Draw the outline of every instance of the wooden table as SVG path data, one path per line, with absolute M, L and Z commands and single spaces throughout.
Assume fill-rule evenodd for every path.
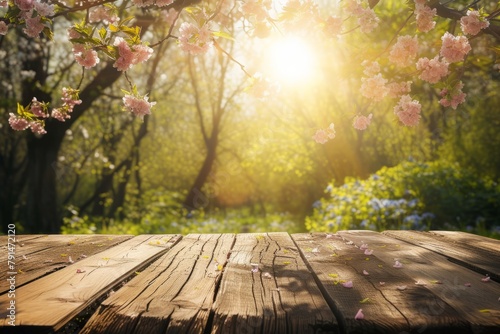
M 231 333 L 445 333 L 500 333 L 500 241 L 460 232 L 373 231 L 344 231 L 333 235 L 322 233 L 290 235 L 286 233 L 157 235 L 23 235 L 16 238 L 14 271 L 7 267 L 7 236 L 0 237 L 2 252 L 0 278 L 0 333 L 11 333 Z M 13 300 L 15 304 L 15 327 L 9 324 Z

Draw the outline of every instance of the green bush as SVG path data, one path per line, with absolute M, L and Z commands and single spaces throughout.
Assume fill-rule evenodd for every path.
M 62 234 L 87 234 L 92 233 L 115 234 L 181 234 L 185 235 L 191 233 L 231 233 L 254 232 L 298 232 L 302 231 L 291 215 L 287 213 L 275 213 L 263 215 L 256 215 L 244 210 L 233 210 L 226 212 L 213 211 L 209 213 L 201 211 L 186 212 L 181 203 L 183 196 L 174 192 L 155 192 L 144 195 L 140 205 L 123 208 L 126 219 L 113 219 L 101 217 L 93 217 L 86 215 L 82 215 L 74 208 L 68 208 L 70 215 L 64 219 Z
M 431 229 L 464 230 L 489 235 L 499 234 L 500 198 L 500 187 L 491 180 L 477 176 L 455 164 L 438 161 L 429 163 L 406 162 L 391 168 L 385 167 L 365 180 L 347 178 L 343 185 L 336 187 L 331 183 L 326 190 L 330 197 L 316 201 L 313 215 L 306 218 L 306 228 L 311 231 L 328 231 L 333 232 L 343 229 L 370 229 L 374 230 L 397 229 L 405 229 L 426 230 Z

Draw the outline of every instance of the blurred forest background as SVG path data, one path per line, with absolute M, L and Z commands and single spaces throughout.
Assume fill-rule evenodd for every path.
M 307 39 L 315 58 L 307 79 L 284 79 L 278 92 L 260 100 L 245 91 L 249 83 L 239 65 L 215 48 L 203 56 L 191 56 L 180 50 L 174 40 L 161 44 L 148 62 L 128 74 L 157 104 L 143 122 L 122 110 L 120 89 L 127 87 L 126 79 L 104 60 L 82 77 L 82 68 L 74 62 L 70 43 L 56 43 L 66 37 L 67 22 L 59 19 L 54 27 L 55 42 L 29 40 L 20 32 L 12 31 L 1 40 L 0 67 L 0 218 L 2 226 L 15 222 L 20 233 L 184 233 L 280 231 L 335 231 L 339 229 L 456 229 L 498 237 L 500 233 L 500 135 L 500 71 L 492 69 L 496 55 L 486 46 L 495 39 L 485 35 L 473 40 L 473 53 L 468 57 L 463 78 L 468 100 L 456 110 L 440 107 L 438 91 L 420 81 L 413 84 L 411 95 L 422 102 L 422 119 L 418 128 L 400 126 L 393 113 L 394 100 L 371 104 L 359 94 L 360 64 L 369 52 L 379 53 L 405 22 L 404 1 L 383 1 L 376 10 L 381 17 L 380 34 L 349 34 L 342 39 Z M 17 100 L 27 105 L 33 96 L 45 101 L 55 101 L 65 81 L 77 83 L 81 81 L 81 105 L 76 107 L 72 118 L 64 123 L 48 121 L 46 135 L 39 137 L 27 132 L 15 132 L 8 125 L 9 112 L 15 112 Z M 266 53 L 276 41 L 245 38 L 243 44 L 237 39 L 218 39 L 219 45 L 250 71 L 265 69 L 270 59 Z M 137 12 L 144 40 L 157 41 L 168 32 L 169 24 L 160 14 Z M 315 130 L 335 122 L 336 138 L 322 146 L 311 139 Z M 353 116 L 373 113 L 373 122 L 365 132 L 352 128 Z M 233 21 L 233 36 L 240 34 L 240 18 L 236 14 L 225 19 Z M 450 28 L 450 22 L 442 20 L 436 28 L 442 33 Z M 436 44 L 431 34 L 420 37 Z

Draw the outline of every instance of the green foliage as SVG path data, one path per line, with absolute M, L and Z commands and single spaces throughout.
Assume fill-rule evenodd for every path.
M 486 178 L 481 178 L 456 164 L 439 161 L 428 163 L 406 162 L 391 168 L 384 167 L 364 181 L 348 177 L 342 186 L 335 187 L 331 183 L 326 190 L 330 197 L 316 202 L 313 215 L 306 219 L 306 229 L 314 231 L 328 231 L 333 232 L 343 229 L 371 229 L 375 230 L 396 229 L 409 229 L 422 230 L 435 229 L 466 230 L 483 234 L 498 233 L 498 225 L 497 218 L 500 213 L 500 186 Z
M 142 211 L 139 207 L 126 208 L 127 218 L 123 220 L 109 219 L 102 217 L 79 216 L 79 212 L 73 207 L 69 207 L 70 216 L 65 218 L 62 230 L 62 234 L 90 234 L 94 233 L 115 234 L 152 234 L 159 233 L 174 234 L 205 233 L 230 233 L 253 232 L 302 232 L 289 214 L 270 214 L 257 216 L 243 210 L 233 211 L 227 213 L 217 212 L 208 214 L 203 211 L 196 211 L 189 214 L 180 204 L 183 198 L 181 194 L 173 192 L 164 193 L 149 193 L 143 197 L 149 200 Z M 135 216 L 136 220 L 130 218 Z

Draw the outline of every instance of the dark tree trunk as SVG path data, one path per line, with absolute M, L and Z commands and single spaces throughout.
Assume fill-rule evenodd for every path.
M 216 151 L 218 142 L 217 133 L 214 137 L 209 139 L 206 146 L 207 150 L 204 162 L 183 204 L 186 209 L 190 211 L 204 208 L 208 206 L 210 201 L 209 197 L 202 191 L 203 186 L 205 185 L 212 170 L 216 157 Z

